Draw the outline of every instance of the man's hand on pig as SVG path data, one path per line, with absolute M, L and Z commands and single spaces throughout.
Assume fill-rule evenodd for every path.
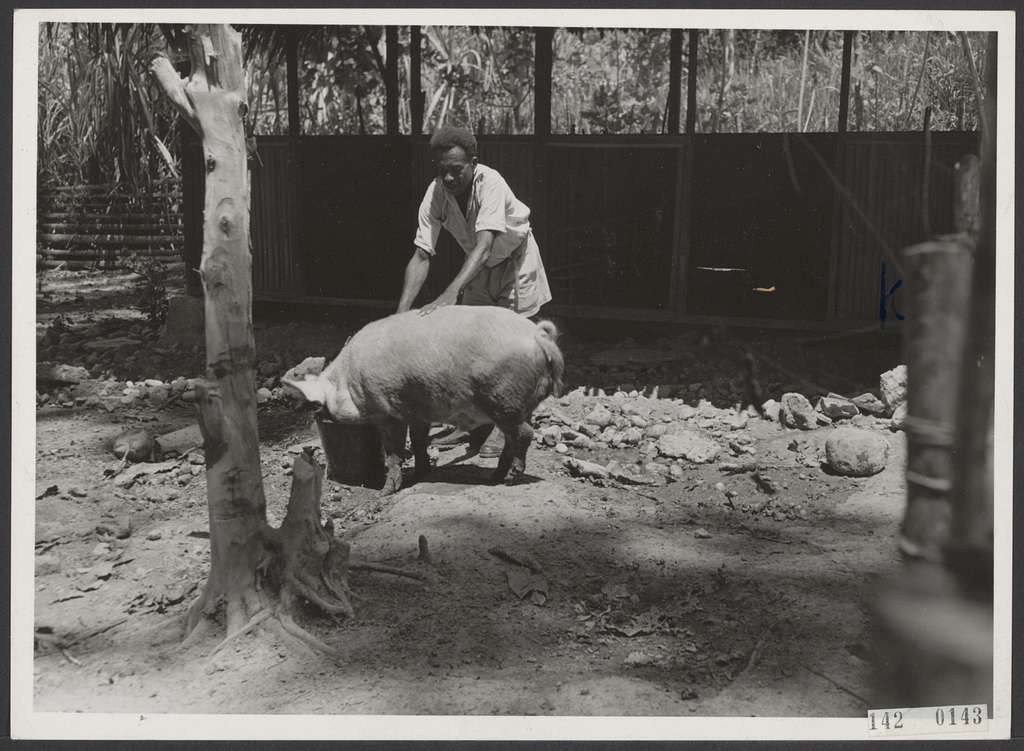
M 420 308 L 419 313 L 422 316 L 428 315 L 435 310 L 442 307 L 456 304 L 458 298 L 457 294 L 445 293 L 441 295 L 432 302 Z

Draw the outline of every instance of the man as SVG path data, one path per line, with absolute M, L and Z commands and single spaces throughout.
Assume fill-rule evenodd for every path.
M 428 186 L 420 207 L 413 253 L 406 268 L 397 313 L 409 310 L 426 280 L 441 229 L 447 229 L 466 254 L 463 265 L 452 281 L 436 299 L 421 308 L 420 315 L 427 315 L 436 308 L 461 302 L 467 305 L 493 305 L 508 308 L 534 321 L 551 296 L 540 253 L 529 223 L 530 209 L 516 198 L 499 172 L 477 161 L 477 141 L 467 129 L 444 126 L 435 132 L 429 142 L 438 175 Z M 479 451 L 482 457 L 500 455 L 503 436 L 496 428 Z

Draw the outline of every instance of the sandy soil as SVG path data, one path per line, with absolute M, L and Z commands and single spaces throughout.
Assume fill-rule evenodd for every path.
M 890 441 L 889 466 L 873 478 L 855 479 L 827 474 L 818 463 L 820 450 L 832 427 L 797 432 L 756 417 L 739 431 L 713 425 L 724 441 L 741 434 L 779 490 L 774 496 L 762 491 L 749 473 L 729 474 L 717 463 L 686 466 L 678 480 L 648 487 L 571 478 L 554 448 L 535 444 L 527 458 L 528 481 L 512 486 L 485 484 L 493 459 L 456 460 L 461 450 L 436 451 L 437 466 L 427 479 L 385 499 L 369 489 L 324 482 L 323 511 L 358 558 L 427 573 L 428 583 L 372 572 L 353 572 L 357 618 L 337 621 L 305 609 L 301 623 L 344 654 L 339 663 L 280 644 L 258 629 L 208 657 L 223 635 L 215 630 L 186 650 L 180 646 L 180 620 L 209 566 L 204 473 L 186 457 L 164 473 L 141 475 L 128 486 L 108 441 L 126 428 L 143 426 L 158 436 L 196 423 L 192 407 L 180 401 L 158 405 L 142 400 L 123 408 L 41 406 L 37 412 L 35 709 L 41 711 L 562 715 L 862 715 L 871 697 L 866 602 L 872 582 L 897 564 L 894 539 L 903 501 L 904 437 L 872 417 L 862 423 Z M 685 400 L 696 406 L 701 394 L 722 407 L 737 388 L 735 334 L 697 332 L 605 338 L 569 324 L 565 347 L 568 386 L 661 382 L 700 384 Z M 77 365 L 88 350 L 76 349 L 75 330 L 113 320 L 135 327 L 143 341 L 130 362 L 94 359 L 90 367 L 119 379 L 200 375 L 201 353 L 191 350 L 163 351 L 123 300 L 121 282 L 105 287 L 98 275 L 56 276 L 39 304 L 40 339 L 58 313 L 73 318 L 69 337 L 42 350 L 47 359 Z M 295 451 L 319 441 L 310 417 L 283 399 L 271 399 L 259 407 L 261 450 L 271 524 L 282 519 Z M 811 345 L 761 334 L 758 342 L 808 378 L 829 384 L 830 373 L 861 390 L 877 384 L 877 374 L 899 362 L 893 348 Z M 305 355 L 334 353 L 356 322 L 338 319 L 330 321 L 258 321 L 257 344 L 260 361 L 278 359 L 278 375 Z M 518 597 L 509 586 L 526 570 L 490 552 L 497 548 L 537 561 L 536 596 Z M 589 461 L 634 463 L 636 448 L 570 451 Z M 576 393 L 547 405 L 578 413 L 610 398 Z M 763 385 L 776 399 L 788 376 L 766 373 Z M 428 539 L 433 563 L 417 561 L 417 537 Z M 615 358 L 630 348 L 647 347 L 646 357 Z

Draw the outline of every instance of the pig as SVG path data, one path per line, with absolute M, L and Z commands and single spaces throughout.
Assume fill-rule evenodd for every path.
M 449 423 L 470 433 L 470 451 L 477 451 L 495 424 L 502 432 L 506 441 L 491 482 L 516 481 L 525 472 L 525 456 L 533 435 L 529 421 L 537 405 L 550 395 L 559 395 L 565 360 L 556 342 L 558 331 L 551 321 L 534 322 L 499 306 L 444 306 L 422 316 L 418 310 L 395 314 L 369 324 L 352 336 L 335 359 L 317 376 L 303 380 L 283 378 L 282 383 L 322 409 L 336 422 L 374 425 L 380 430 L 387 472 L 382 494 L 387 495 L 401 489 L 401 460 L 408 425 L 415 459 L 415 474 L 418 480 L 430 470 L 428 448 L 430 423 Z

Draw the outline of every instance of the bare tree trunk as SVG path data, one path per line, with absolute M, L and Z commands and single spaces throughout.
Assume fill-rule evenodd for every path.
M 168 97 L 202 138 L 206 175 L 203 251 L 200 269 L 205 295 L 207 378 L 199 387 L 199 417 L 206 457 L 212 567 L 204 589 L 186 617 L 186 637 L 224 601 L 226 607 L 228 639 L 248 629 L 253 618 L 267 618 L 266 610 L 274 610 L 276 624 L 308 644 L 288 615 L 289 606 L 297 593 L 333 612 L 350 612 L 342 581 L 326 599 L 306 586 L 309 578 L 296 574 L 297 546 L 308 545 L 311 559 L 319 558 L 321 569 L 314 568 L 312 560 L 302 559 L 318 577 L 329 556 L 332 571 L 338 570 L 337 556 L 347 556 L 347 550 L 331 536 L 329 544 L 316 546 L 312 537 L 301 539 L 284 528 L 272 529 L 266 522 L 266 505 L 262 483 L 256 415 L 251 258 L 249 247 L 249 194 L 246 147 L 242 120 L 246 111 L 240 35 L 227 25 L 197 25 L 189 27 L 190 79 L 185 83 L 162 55 L 153 60 L 151 69 Z M 319 484 L 307 478 L 317 467 L 307 470 L 297 459 L 292 499 L 305 508 L 314 503 L 319 531 Z M 259 586 L 257 580 L 263 574 L 274 587 Z M 278 603 L 268 599 L 271 593 L 279 595 Z M 318 492 L 310 502 L 311 489 Z

